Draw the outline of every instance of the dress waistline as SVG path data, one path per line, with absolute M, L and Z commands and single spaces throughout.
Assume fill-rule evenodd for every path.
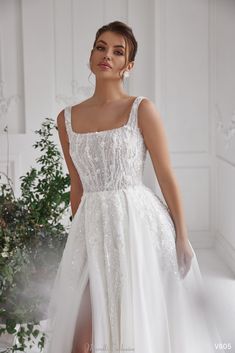
M 140 187 L 146 187 L 144 183 L 142 182 L 132 185 L 125 186 L 120 188 L 110 189 L 98 190 L 92 191 L 88 191 L 84 190 L 82 196 L 83 197 L 85 197 L 87 195 L 98 194 L 113 193 L 130 189 L 134 189 Z

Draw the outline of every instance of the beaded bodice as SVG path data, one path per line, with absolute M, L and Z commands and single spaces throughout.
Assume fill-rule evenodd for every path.
M 139 104 L 144 97 L 139 96 L 134 99 L 128 120 L 126 124 L 117 128 L 95 132 L 79 133 L 73 131 L 71 121 L 71 106 L 67 106 L 64 111 L 66 128 L 70 144 L 69 148 L 71 157 L 80 177 L 83 187 L 83 192 L 90 192 L 119 189 L 142 183 L 143 172 L 147 149 L 142 135 L 138 126 L 138 108 Z

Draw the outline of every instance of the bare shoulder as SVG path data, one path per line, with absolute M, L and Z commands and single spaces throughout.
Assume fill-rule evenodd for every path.
M 65 120 L 64 109 L 60 111 L 57 117 L 57 126 L 59 130 L 61 127 L 65 127 Z
M 149 120 L 154 119 L 154 116 L 159 115 L 159 113 L 153 101 L 152 101 L 148 98 L 144 97 L 141 101 L 139 105 L 138 112 L 138 118 L 140 121 L 147 120 L 145 119 Z
M 160 184 L 166 180 L 169 180 L 169 176 L 173 173 L 170 156 L 166 131 L 160 114 L 154 103 L 148 99 L 143 99 L 140 104 L 138 115 L 139 123 L 145 143 L 151 157 L 156 174 Z
M 159 111 L 154 103 L 154 102 L 147 98 L 143 98 L 139 105 L 138 112 L 138 121 L 140 128 L 142 131 L 144 133 L 152 131 L 156 131 L 156 128 L 160 126 L 160 124 L 162 129 L 162 119 Z
M 65 121 L 65 107 L 64 109 L 60 111 L 57 117 L 56 122 L 57 127 L 60 139 L 62 145 L 69 142 L 69 138 L 67 132 Z

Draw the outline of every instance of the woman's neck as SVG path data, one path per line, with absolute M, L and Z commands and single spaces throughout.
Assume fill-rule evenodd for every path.
M 94 93 L 92 97 L 94 102 L 95 101 L 101 104 L 109 103 L 110 102 L 128 97 L 128 95 L 125 91 L 123 87 L 123 84 L 119 81 L 117 82 L 109 80 L 105 80 L 99 81 L 97 80 Z

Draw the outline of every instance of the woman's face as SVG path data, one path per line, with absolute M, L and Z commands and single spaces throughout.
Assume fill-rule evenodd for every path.
M 126 49 L 125 41 L 123 36 L 109 31 L 106 31 L 99 36 L 96 42 L 95 48 L 91 51 L 90 62 L 91 71 L 94 73 L 97 78 L 121 79 L 122 76 L 125 69 L 129 71 L 133 67 L 134 62 L 128 63 L 124 68 L 125 62 L 125 56 L 126 54 L 128 59 L 128 46 Z M 103 63 L 107 64 L 108 66 L 101 65 Z

